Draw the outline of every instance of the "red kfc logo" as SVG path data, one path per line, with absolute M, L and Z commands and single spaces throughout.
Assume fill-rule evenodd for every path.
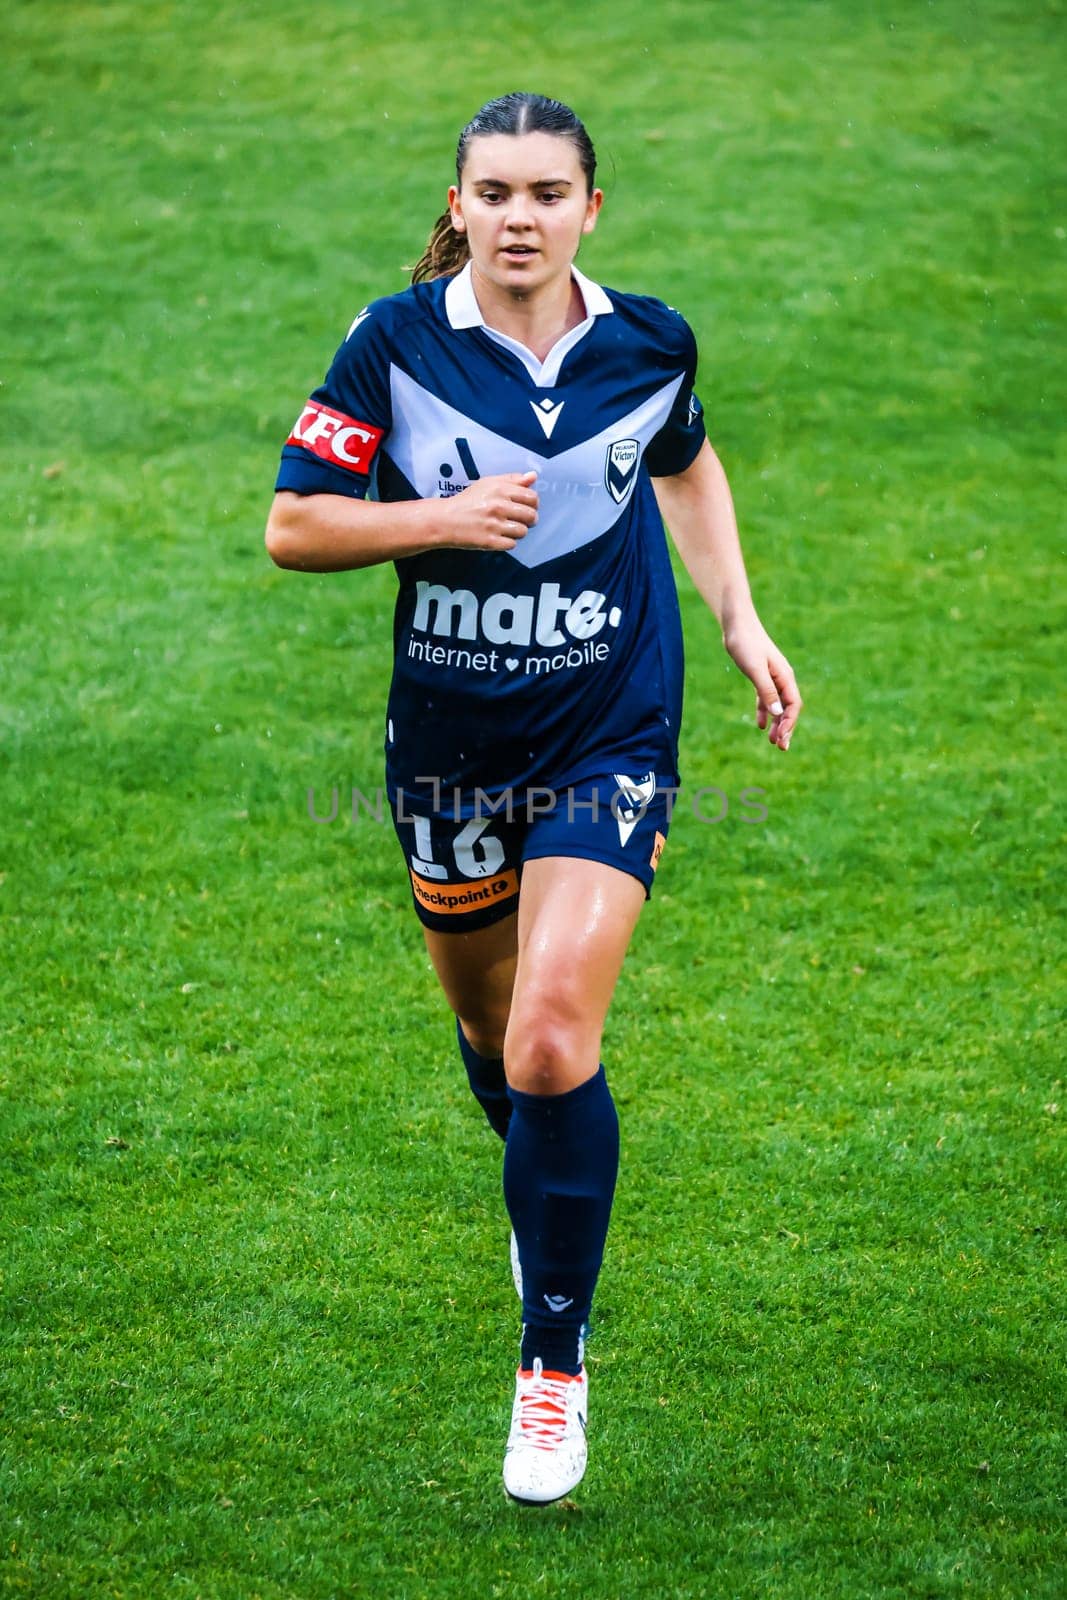
M 383 435 L 382 430 L 309 400 L 285 443 L 304 447 L 327 463 L 364 475 L 368 475 L 372 461 Z

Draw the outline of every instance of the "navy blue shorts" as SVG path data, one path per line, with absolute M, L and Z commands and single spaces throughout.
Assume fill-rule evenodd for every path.
M 640 778 L 612 772 L 559 790 L 533 789 L 503 795 L 494 810 L 479 791 L 480 805 L 474 806 L 474 798 L 442 791 L 438 808 L 427 815 L 400 790 L 389 793 L 394 825 L 408 865 L 416 913 L 425 926 L 447 932 L 467 932 L 491 925 L 516 911 L 523 864 L 532 859 L 560 856 L 600 861 L 640 879 L 648 896 L 667 835 L 677 786 L 649 772 Z

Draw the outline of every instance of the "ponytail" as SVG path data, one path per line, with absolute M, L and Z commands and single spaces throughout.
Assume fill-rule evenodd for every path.
M 471 257 L 466 236 L 456 232 L 452 225 L 450 212 L 446 211 L 439 218 L 432 229 L 425 251 L 412 270 L 411 280 L 413 284 L 456 274 Z

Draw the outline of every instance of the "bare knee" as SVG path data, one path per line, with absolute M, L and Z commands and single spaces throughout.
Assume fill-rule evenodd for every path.
M 589 1028 L 546 1007 L 539 1009 L 535 1015 L 513 1016 L 507 1032 L 504 1051 L 505 1069 L 508 1082 L 519 1091 L 534 1094 L 559 1094 L 577 1086 L 597 1071 L 599 1056 L 599 1030 L 591 1038 Z
M 508 1022 L 508 1009 L 488 1004 L 479 1006 L 466 1004 L 459 1014 L 459 1022 L 465 1036 L 476 1053 L 490 1059 L 500 1059 L 504 1054 L 506 1033 Z

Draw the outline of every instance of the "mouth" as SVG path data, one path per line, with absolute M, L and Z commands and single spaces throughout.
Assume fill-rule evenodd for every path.
M 518 261 L 530 258 L 538 253 L 534 247 L 523 245 L 504 246 L 501 252 L 507 258 Z

